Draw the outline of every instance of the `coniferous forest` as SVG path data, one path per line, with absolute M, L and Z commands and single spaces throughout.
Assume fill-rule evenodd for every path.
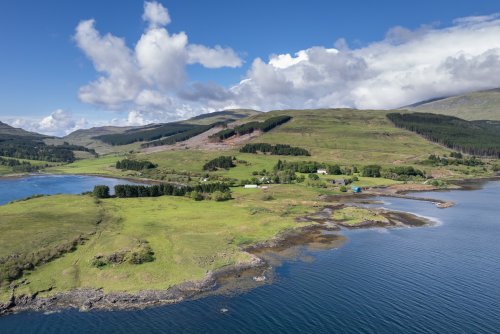
M 264 153 L 268 153 L 271 155 L 278 155 L 301 156 L 310 156 L 310 153 L 305 149 L 284 144 L 279 144 L 273 145 L 265 143 L 256 143 L 252 144 L 247 144 L 240 149 L 240 152 L 245 153 L 254 153 L 254 154 L 259 152 Z
M 267 132 L 278 126 L 283 124 L 287 122 L 293 118 L 291 116 L 283 115 L 269 118 L 263 122 L 252 121 L 238 126 L 232 129 L 227 129 L 217 132 L 209 138 L 217 140 L 222 140 L 227 139 L 233 136 L 237 135 L 241 136 L 241 135 L 253 133 L 254 131 L 259 130 L 263 132 Z
M 467 121 L 456 117 L 426 113 L 413 113 L 409 114 L 395 113 L 391 113 L 387 115 L 388 119 L 398 127 L 412 131 L 427 139 L 445 146 L 452 149 L 466 153 L 471 155 L 500 157 L 500 122 L 496 121 Z
M 96 155 L 95 151 L 82 146 L 72 145 L 66 143 L 57 146 L 45 144 L 42 140 L 23 137 L 9 136 L 0 136 L 0 156 L 20 159 L 39 160 L 53 162 L 71 162 L 75 161 L 75 157 L 73 151 L 85 151 L 90 153 Z

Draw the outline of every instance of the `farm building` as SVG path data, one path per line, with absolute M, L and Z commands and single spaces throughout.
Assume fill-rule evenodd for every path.
M 325 169 L 318 169 L 317 172 L 317 174 L 325 175 L 328 174 L 327 170 Z
M 248 189 L 254 189 L 258 188 L 258 185 L 254 184 L 248 184 L 243 186 L 245 187 L 243 188 Z

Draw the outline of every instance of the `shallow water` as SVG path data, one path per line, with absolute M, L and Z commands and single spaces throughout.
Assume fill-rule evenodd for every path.
M 178 304 L 137 311 L 97 312 L 82 313 L 72 310 L 52 314 L 24 313 L 0 318 L 0 333 L 277 333 L 500 333 L 500 182 L 490 182 L 482 190 L 427 193 L 418 195 L 456 201 L 456 206 L 446 209 L 438 209 L 432 203 L 399 199 L 383 198 L 385 208 L 412 212 L 437 219 L 441 223 L 432 227 L 385 230 L 379 229 L 346 231 L 347 243 L 337 249 L 308 252 L 314 261 L 290 261 L 277 268 L 275 282 L 237 295 L 214 296 Z
M 16 178 L 8 178 L 0 179 L 0 205 L 19 199 L 38 194 L 56 194 L 60 193 L 69 194 L 78 194 L 87 191 L 92 191 L 95 185 L 106 185 L 113 189 L 114 185 L 121 184 L 137 184 L 126 180 L 101 177 L 77 175 L 35 175 L 31 176 Z

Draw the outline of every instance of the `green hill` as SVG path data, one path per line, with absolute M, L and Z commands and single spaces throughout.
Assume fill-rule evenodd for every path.
M 458 117 L 467 120 L 500 120 L 500 88 L 495 89 L 468 93 L 462 95 L 443 98 L 439 98 L 421 102 L 400 108 L 400 109 L 409 110 L 417 112 L 422 112 L 440 114 Z
M 87 129 L 82 129 L 75 131 L 61 139 L 50 140 L 51 144 L 60 144 L 65 141 L 75 145 L 82 145 L 96 150 L 99 154 L 120 153 L 138 149 L 140 146 L 141 141 L 136 141 L 123 145 L 114 145 L 105 142 L 100 138 L 113 137 L 128 139 L 127 138 L 141 133 L 145 135 L 145 139 L 150 132 L 157 131 L 161 128 L 169 127 L 172 125 L 180 127 L 187 124 L 194 125 L 207 125 L 219 122 L 231 122 L 261 113 L 257 111 L 248 109 L 235 109 L 233 110 L 227 110 L 204 114 L 191 118 L 191 119 L 168 123 L 150 124 L 143 126 L 126 126 L 122 127 L 116 126 L 111 126 L 95 127 Z
M 5 137 L 13 136 L 18 137 L 40 138 L 44 138 L 48 137 L 48 136 L 32 132 L 30 132 L 20 128 L 16 128 L 9 125 L 0 121 L 0 136 Z

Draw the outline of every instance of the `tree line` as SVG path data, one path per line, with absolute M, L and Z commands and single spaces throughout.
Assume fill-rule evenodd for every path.
M 61 145 L 57 146 L 45 144 L 43 141 L 34 139 L 10 139 L 2 137 L 0 140 L 0 156 L 22 159 L 47 161 L 52 162 L 75 162 L 75 156 L 73 151 L 91 151 L 83 146 L 71 145 Z
M 262 122 L 253 121 L 234 127 L 236 128 L 222 130 L 208 137 L 213 140 L 217 140 L 221 141 L 229 138 L 236 135 L 241 136 L 241 135 L 253 133 L 254 131 L 259 130 L 263 132 L 268 132 L 276 127 L 285 123 L 293 118 L 290 116 L 285 115 L 279 116 L 272 117 Z
M 469 166 L 479 166 L 484 165 L 484 162 L 480 159 L 474 156 L 468 158 L 464 157 L 459 153 L 452 152 L 449 157 L 442 157 L 438 155 L 433 154 L 429 155 L 429 156 L 426 160 L 422 161 L 422 164 L 434 166 L 462 165 Z
M 31 172 L 35 172 L 44 167 L 45 167 L 49 166 L 47 164 L 43 165 L 33 165 L 30 163 L 26 161 L 20 161 L 16 159 L 6 158 L 4 158 L 0 157 L 0 165 L 11 167 L 14 172 L 25 172 L 29 173 Z
M 467 121 L 456 117 L 426 113 L 411 113 L 407 114 L 397 113 L 390 113 L 386 116 L 395 126 L 412 131 L 431 141 L 438 143 L 454 150 L 477 156 L 492 156 L 500 158 L 500 122 L 496 121 Z
M 284 144 L 279 144 L 273 145 L 265 143 L 255 143 L 253 144 L 247 144 L 243 146 L 240 150 L 240 152 L 245 153 L 253 153 L 255 154 L 259 152 L 264 153 L 268 153 L 272 155 L 278 155 L 301 156 L 310 156 L 310 152 L 305 149 Z
M 118 185 L 114 186 L 115 197 L 122 198 L 145 197 L 174 196 L 185 196 L 190 195 L 194 192 L 201 195 L 214 194 L 219 195 L 219 193 L 224 194 L 226 200 L 232 197 L 229 195 L 231 194 L 229 186 L 227 184 L 220 182 L 215 182 L 211 183 L 202 183 L 194 186 L 186 185 L 181 185 L 169 183 L 163 183 L 156 185 L 152 185 L 148 186 L 144 185 Z M 96 185 L 93 190 L 93 195 L 98 198 L 107 198 L 111 197 L 109 187 L 104 185 Z
M 149 161 L 145 160 L 141 160 L 123 159 L 125 160 L 117 161 L 115 166 L 117 169 L 126 170 L 133 170 L 140 171 L 146 169 L 150 169 L 155 168 L 158 166 L 157 165 Z
M 170 136 L 191 130 L 200 127 L 199 125 L 180 123 L 174 122 L 176 123 L 168 123 L 159 125 L 149 126 L 144 128 L 128 130 L 122 133 L 101 135 L 92 138 L 100 140 L 108 144 L 114 145 L 125 145 L 141 141 L 153 141 L 161 138 Z

